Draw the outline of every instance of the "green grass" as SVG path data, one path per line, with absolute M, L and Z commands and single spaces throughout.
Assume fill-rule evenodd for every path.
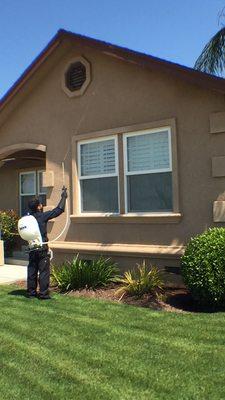
M 180 314 L 161 312 L 96 300 L 76 298 L 55 294 L 52 301 L 41 302 L 36 299 L 29 300 L 22 296 L 20 288 L 9 286 L 0 286 L 0 400 L 52 400 L 56 399 L 63 400 L 108 400 L 177 399 L 208 400 L 225 399 L 224 375 L 225 369 L 225 313 L 205 314 Z

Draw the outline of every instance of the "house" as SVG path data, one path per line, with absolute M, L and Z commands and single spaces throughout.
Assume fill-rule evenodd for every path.
M 22 214 L 26 211 L 28 199 L 34 195 L 39 194 L 49 210 L 58 202 L 63 181 L 62 161 L 65 167 L 65 183 L 69 190 L 69 225 L 61 238 L 52 244 L 56 263 L 78 252 L 87 259 L 102 254 L 113 257 L 123 268 L 131 267 L 141 259 L 146 258 L 170 271 L 179 266 L 179 260 L 185 245 L 190 238 L 211 226 L 223 226 L 225 219 L 225 80 L 154 57 L 66 31 L 61 29 L 47 46 L 0 101 L 0 182 L 2 189 L 0 200 L 0 209 L 11 208 Z M 65 212 L 57 221 L 49 223 L 50 239 L 56 237 L 65 225 L 66 217 Z

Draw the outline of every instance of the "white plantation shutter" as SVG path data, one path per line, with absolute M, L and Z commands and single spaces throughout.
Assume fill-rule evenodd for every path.
M 93 176 L 110 175 L 116 173 L 115 146 L 115 139 L 108 139 L 110 140 L 105 140 L 93 142 L 85 143 L 80 145 L 80 161 L 81 175 L 82 177 L 87 176 Z
M 168 131 L 161 131 L 159 132 L 127 137 L 127 172 L 135 172 L 161 170 L 170 170 L 169 143 Z
M 80 206 L 81 212 L 90 213 L 118 213 L 119 208 L 118 195 L 118 163 L 117 158 L 118 156 L 117 141 L 115 136 L 90 141 L 80 142 L 78 147 L 79 155 L 79 168 L 80 190 Z
M 125 170 L 126 176 L 126 212 L 169 212 L 173 210 L 172 181 L 171 143 L 170 130 L 162 127 L 162 130 L 137 132 L 125 135 L 126 141 L 126 158 Z

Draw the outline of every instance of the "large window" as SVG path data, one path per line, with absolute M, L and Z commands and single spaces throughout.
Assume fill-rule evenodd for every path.
M 81 212 L 92 213 L 119 213 L 118 196 L 118 171 L 117 148 L 117 142 L 116 137 L 106 137 L 108 138 L 80 142 L 78 146 L 79 173 L 80 191 L 80 196 Z
M 42 175 L 43 171 L 28 171 L 24 172 L 21 172 L 19 176 L 20 199 L 20 213 L 21 215 L 25 215 L 28 211 L 28 203 L 34 196 L 38 196 L 43 205 L 46 205 L 46 188 L 43 187 L 42 182 Z
M 125 196 L 126 202 L 125 206 L 126 212 L 136 213 L 141 212 L 168 212 L 173 210 L 172 197 L 172 172 L 171 149 L 171 139 L 170 128 L 144 131 L 124 135 L 125 175 Z

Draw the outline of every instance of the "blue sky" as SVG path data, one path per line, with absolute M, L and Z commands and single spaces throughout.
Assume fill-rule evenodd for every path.
M 0 98 L 9 88 L 55 34 L 60 27 L 79 33 L 163 58 L 188 66 L 192 66 L 206 43 L 219 28 L 218 15 L 225 5 L 225 0 L 107 0 L 0 0 Z M 225 16 L 222 22 L 225 22 Z

